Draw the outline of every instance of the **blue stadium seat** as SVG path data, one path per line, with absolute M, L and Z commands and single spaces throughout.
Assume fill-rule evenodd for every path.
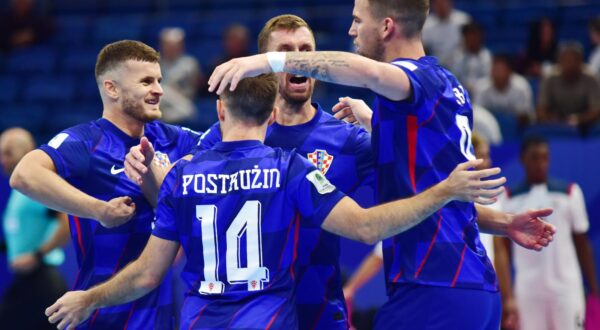
M 581 136 L 577 128 L 562 124 L 537 124 L 531 126 L 527 128 L 523 134 L 524 137 L 535 136 L 541 136 L 545 137 L 549 139 L 558 138 L 560 139 L 565 138 L 577 138 Z
M 49 133 L 53 133 L 55 134 L 69 127 L 94 120 L 102 116 L 102 108 L 101 104 L 72 104 L 68 103 L 66 104 L 58 104 L 52 107 L 52 120 L 45 126 L 45 130 Z
M 70 0 L 53 0 L 52 2 L 54 13 L 61 14 L 83 14 L 92 15 L 97 14 L 99 7 L 100 1 L 96 0 L 76 0 L 78 1 Z
M 0 130 L 16 126 L 21 127 L 33 132 L 36 132 L 40 131 L 46 122 L 49 112 L 47 107 L 39 104 L 34 105 L 14 104 L 4 105 L 0 108 Z
M 560 21 L 564 24 L 568 25 L 573 24 L 587 24 L 590 19 L 596 16 L 600 13 L 600 8 L 598 5 L 594 6 L 588 5 L 581 5 L 579 6 L 566 6 L 560 9 Z
M 57 52 L 55 48 L 46 46 L 39 46 L 16 51 L 9 56 L 6 64 L 8 73 L 49 73 L 54 70 L 57 60 Z
M 554 5 L 550 6 L 525 5 L 521 4 L 520 5 L 506 8 L 500 13 L 502 20 L 505 25 L 515 26 L 516 25 L 522 25 L 526 28 L 532 23 L 538 21 L 542 18 L 546 17 L 555 20 L 558 14 L 558 8 Z
M 195 102 L 197 109 L 197 114 L 196 118 L 195 123 L 189 123 L 190 129 L 198 130 L 203 132 L 207 130 L 211 125 L 215 123 L 218 119 L 216 111 L 216 104 L 215 97 L 205 97 L 207 98 L 202 98 Z
M 52 42 L 59 45 L 67 45 L 71 46 L 85 43 L 89 37 L 90 31 L 90 24 L 87 17 L 77 16 L 64 16 L 55 18 L 57 30 L 51 38 Z
M 2 91 L 0 94 L 0 104 L 12 103 L 15 102 L 22 88 L 22 82 L 19 76 L 13 75 L 2 75 L 0 78 L 0 91 Z
M 74 78 L 69 76 L 62 76 L 54 77 L 42 75 L 43 76 L 37 76 L 31 77 L 24 91 L 24 100 L 31 103 L 48 102 L 69 102 L 74 99 L 76 86 Z
M 60 72 L 84 73 L 93 77 L 95 67 L 96 57 L 101 48 L 99 47 L 79 47 L 77 48 L 72 48 L 65 50 L 59 62 Z
M 511 141 L 515 141 L 519 139 L 519 129 L 517 120 L 515 116 L 513 115 L 501 112 L 492 112 L 497 121 L 501 131 L 503 139 L 506 142 Z
M 592 127 L 588 130 L 587 136 L 590 138 L 600 138 L 600 123 L 598 123 Z
M 142 25 L 142 20 L 140 16 L 120 16 L 117 15 L 113 16 L 108 16 L 95 20 L 92 34 L 94 42 L 98 45 L 104 45 L 108 43 L 124 39 L 130 39 L 137 40 L 141 39 Z
M 178 27 L 183 29 L 186 33 L 187 39 L 193 33 L 192 28 L 195 22 L 199 22 L 199 16 L 197 13 L 183 12 L 172 12 L 166 15 L 151 16 L 146 19 L 143 24 L 143 35 L 144 39 L 150 41 L 150 44 L 158 44 L 159 34 L 162 29 L 166 27 Z
M 83 74 L 77 79 L 78 87 L 75 95 L 76 99 L 82 102 L 90 103 L 99 102 L 101 101 L 98 86 L 93 73 L 88 74 Z

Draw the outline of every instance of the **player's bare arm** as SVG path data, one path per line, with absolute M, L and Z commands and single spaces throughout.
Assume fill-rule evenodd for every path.
M 552 209 L 529 210 L 516 214 L 511 214 L 494 210 L 488 207 L 476 205 L 478 216 L 478 224 L 481 230 L 484 232 L 499 236 L 506 236 L 518 244 L 525 248 L 540 251 L 551 242 L 556 231 L 556 227 L 540 219 L 552 214 Z
M 51 306 L 47 308 L 45 313 L 51 323 L 58 323 L 57 329 L 73 329 L 88 318 L 95 309 L 121 304 L 140 298 L 158 286 L 175 258 L 179 247 L 179 243 L 151 236 L 146 247 L 138 259 L 130 264 L 110 280 L 86 291 L 72 291 L 65 294 Z
M 74 187 L 58 175 L 52 159 L 44 152 L 40 150 L 33 150 L 23 157 L 15 169 L 10 179 L 10 186 L 31 198 L 55 210 L 80 217 L 98 220 L 104 227 L 112 227 L 120 225 L 130 220 L 135 211 L 135 205 L 130 197 L 118 197 L 108 201 L 99 200 L 85 193 Z
M 403 100 L 410 97 L 411 89 L 410 81 L 404 71 L 392 64 L 376 61 L 353 53 L 330 51 L 319 51 L 317 52 L 301 52 L 269 53 L 234 59 L 222 64 L 215 69 L 209 80 L 209 91 L 216 92 L 220 95 L 230 84 L 230 90 L 234 90 L 241 79 L 271 72 L 285 72 L 309 77 L 328 82 L 350 86 L 367 88 L 378 94 L 395 101 Z
M 410 229 L 434 213 L 450 201 L 474 201 L 484 204 L 490 204 L 495 201 L 495 197 L 504 192 L 501 186 L 507 180 L 503 177 L 491 180 L 480 180 L 487 177 L 499 174 L 501 169 L 495 168 L 477 171 L 468 170 L 478 165 L 482 160 L 473 160 L 458 165 L 448 178 L 427 190 L 410 198 L 395 201 L 367 209 L 362 208 L 350 198 L 344 198 L 335 206 L 326 219 L 322 226 L 326 230 L 345 237 L 372 244 Z
M 359 123 L 364 129 L 370 133 L 372 132 L 371 121 L 373 112 L 367 104 L 362 99 L 355 99 L 348 97 L 341 97 L 336 105 L 331 109 L 337 119 L 353 124 Z

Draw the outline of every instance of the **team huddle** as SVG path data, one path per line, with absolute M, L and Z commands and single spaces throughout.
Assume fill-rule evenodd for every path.
M 73 289 L 46 309 L 48 320 L 60 329 L 172 329 L 175 323 L 170 271 L 180 248 L 187 258 L 181 275 L 187 289 L 178 319 L 180 329 L 348 329 L 349 323 L 339 266 L 340 236 L 371 244 L 383 241 L 385 273 L 389 301 L 378 311 L 375 329 L 499 329 L 501 308 L 497 277 L 479 237 L 479 230 L 508 237 L 525 248 L 540 250 L 551 242 L 556 228 L 540 219 L 553 211 L 546 209 L 507 214 L 487 208 L 503 191 L 504 177 L 496 178 L 501 169 L 472 170 L 481 162 L 473 157 L 471 141 L 472 111 L 469 97 L 459 82 L 432 57 L 426 56 L 419 37 L 429 9 L 427 0 L 356 0 L 350 32 L 359 54 L 317 51 L 312 29 L 302 18 L 286 14 L 269 19 L 258 37 L 259 55 L 231 60 L 217 67 L 209 80 L 209 90 L 219 95 L 216 106 L 219 121 L 204 133 L 160 122 L 161 74 L 158 52 L 141 42 L 126 40 L 106 45 L 98 55 L 95 73 L 103 104 L 103 118 L 66 129 L 44 145 L 24 156 L 11 177 L 10 186 L 54 209 L 68 213 L 72 239 L 80 268 Z M 363 101 L 343 97 L 330 116 L 312 97 L 315 80 L 370 89 L 376 96 L 373 112 Z M 375 190 L 375 205 L 360 205 L 351 198 L 363 186 Z

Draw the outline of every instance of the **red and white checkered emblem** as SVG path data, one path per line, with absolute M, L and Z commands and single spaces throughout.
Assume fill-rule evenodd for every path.
M 330 167 L 332 163 L 334 158 L 333 156 L 328 154 L 326 150 L 325 150 L 318 149 L 313 152 L 308 154 L 307 156 L 310 161 L 325 175 Z

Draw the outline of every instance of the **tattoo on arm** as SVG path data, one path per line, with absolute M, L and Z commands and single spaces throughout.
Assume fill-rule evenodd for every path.
M 332 78 L 332 74 L 335 69 L 344 68 L 350 68 L 349 64 L 341 52 L 289 52 L 286 57 L 285 68 L 288 73 L 302 75 L 328 82 L 335 82 Z

